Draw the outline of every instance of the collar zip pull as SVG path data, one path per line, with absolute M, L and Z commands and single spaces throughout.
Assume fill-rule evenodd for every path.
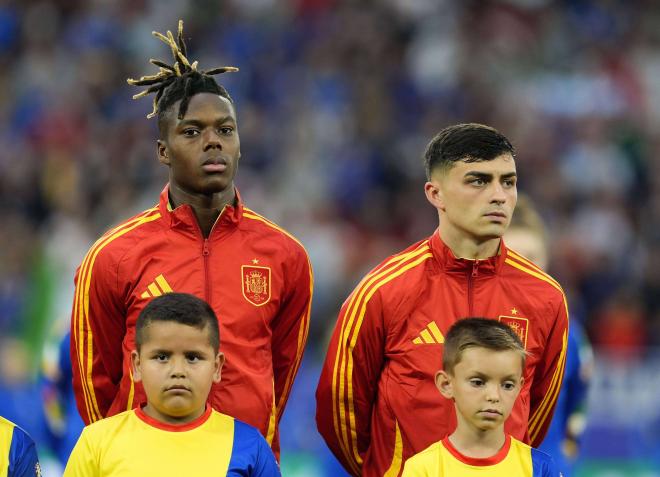
M 471 275 L 473 278 L 478 276 L 478 272 L 479 262 L 480 261 L 476 260 L 473 263 L 472 271 Z

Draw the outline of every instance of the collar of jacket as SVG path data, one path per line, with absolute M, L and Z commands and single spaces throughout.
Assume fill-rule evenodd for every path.
M 169 200 L 169 183 L 164 188 L 160 195 L 159 208 L 161 215 L 168 223 L 171 228 L 175 228 L 189 230 L 199 233 L 200 228 L 191 206 L 188 204 L 183 204 L 172 210 Z M 243 215 L 243 203 L 241 197 L 237 188 L 235 188 L 236 196 L 236 206 L 227 205 L 218 218 L 212 229 L 212 233 L 230 228 L 236 227 L 241 220 Z
M 437 228 L 435 232 L 431 237 L 429 241 L 430 247 L 436 261 L 443 270 L 449 272 L 463 272 L 461 273 L 473 272 L 476 266 L 479 275 L 488 275 L 497 274 L 503 265 L 507 255 L 507 250 L 503 240 L 501 240 L 498 254 L 486 259 L 475 260 L 463 258 L 457 258 L 452 251 L 442 240 L 439 234 L 439 230 Z

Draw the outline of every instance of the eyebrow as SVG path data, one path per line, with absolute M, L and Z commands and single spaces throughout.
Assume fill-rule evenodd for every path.
M 492 173 L 488 173 L 477 171 L 469 171 L 465 173 L 464 177 L 472 177 L 484 179 L 492 179 L 494 175 Z M 513 177 L 517 177 L 517 172 L 510 172 L 501 175 L 500 177 L 503 179 L 508 179 Z
M 189 125 L 202 126 L 206 123 L 196 119 L 183 119 L 178 122 L 176 126 L 185 126 Z M 233 117 L 228 115 L 217 119 L 217 120 L 213 121 L 214 124 L 220 124 L 228 122 L 236 123 L 236 121 Z
M 495 378 L 487 374 L 485 374 L 479 371 L 475 371 L 471 373 L 468 374 L 472 377 L 484 378 L 491 379 L 495 379 Z M 503 377 L 500 379 L 507 380 L 516 380 L 516 376 L 515 374 L 511 374 Z

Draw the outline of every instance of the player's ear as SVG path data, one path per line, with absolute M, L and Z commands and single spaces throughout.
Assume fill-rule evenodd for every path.
M 224 353 L 220 352 L 218 352 L 215 358 L 215 371 L 213 377 L 213 383 L 217 383 L 221 381 L 221 371 L 223 366 L 225 362 L 225 357 Z
M 158 158 L 160 163 L 166 165 L 170 166 L 170 160 L 168 154 L 167 146 L 164 140 L 159 139 L 158 141 L 157 139 L 157 152 Z
M 440 392 L 444 397 L 448 399 L 453 400 L 453 392 L 452 381 L 451 377 L 448 373 L 443 370 L 439 370 L 435 376 L 435 382 L 436 386 Z
M 441 184 L 436 174 L 430 178 L 432 179 L 425 183 L 424 188 L 425 194 L 427 199 L 436 209 L 445 211 L 444 199 Z
M 132 350 L 131 355 L 132 368 L 133 378 L 133 382 L 137 382 L 141 381 L 140 360 L 140 356 L 137 350 Z

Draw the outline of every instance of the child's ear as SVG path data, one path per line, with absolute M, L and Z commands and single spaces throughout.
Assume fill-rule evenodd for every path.
M 140 356 L 137 350 L 132 350 L 131 355 L 131 359 L 133 370 L 132 369 L 133 375 L 133 382 L 137 382 L 141 381 L 140 360 Z
M 220 352 L 218 352 L 215 359 L 215 372 L 213 376 L 213 383 L 217 383 L 221 381 L 221 371 L 223 366 L 225 362 L 225 357 L 224 353 Z
M 452 380 L 450 375 L 443 370 L 441 370 L 436 373 L 435 378 L 435 382 L 436 386 L 440 392 L 444 397 L 448 399 L 453 400 L 453 395 Z

